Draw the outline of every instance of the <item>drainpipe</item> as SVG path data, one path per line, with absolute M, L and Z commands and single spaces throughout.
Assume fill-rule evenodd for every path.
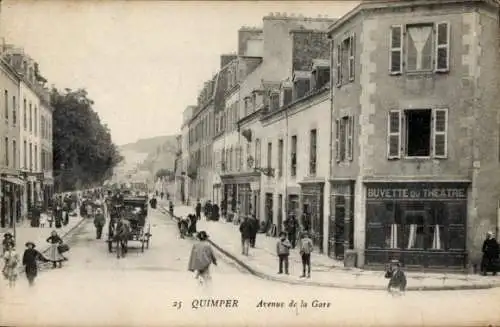
M 330 184 L 329 179 L 333 174 L 333 157 L 334 153 L 333 148 L 333 140 L 334 118 L 334 104 L 333 100 L 334 94 L 333 75 L 334 52 L 334 44 L 332 39 L 330 35 L 327 36 L 330 40 L 330 118 L 329 153 L 329 176 L 326 177 L 326 183 Z M 326 230 L 327 244 L 326 253 L 329 254 L 329 229 L 334 227 L 330 225 L 330 217 L 332 213 L 330 212 L 331 208 L 330 202 L 331 200 L 331 185 L 326 185 L 325 184 L 325 189 L 329 190 L 327 197 L 328 202 L 327 207 L 327 211 L 329 214 L 324 218 L 328 221 Z
M 285 146 L 285 158 L 284 162 L 285 164 L 283 177 L 284 191 L 284 204 L 282 204 L 282 222 L 280 223 L 283 223 L 283 219 L 287 220 L 288 199 L 287 184 L 288 186 L 288 158 L 290 157 L 291 160 L 291 156 L 289 156 L 289 129 L 288 112 L 288 108 L 285 108 L 285 121 L 286 125 L 285 130 L 285 136 L 284 140 Z M 279 229 L 281 230 L 281 225 Z M 291 165 L 291 161 L 290 159 L 290 163 Z

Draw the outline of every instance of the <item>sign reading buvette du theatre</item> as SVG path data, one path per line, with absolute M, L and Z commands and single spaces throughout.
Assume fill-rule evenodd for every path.
M 366 191 L 367 199 L 375 200 L 392 199 L 433 199 L 437 200 L 456 199 L 467 199 L 467 190 L 468 184 L 464 183 L 415 183 L 407 182 L 405 183 L 366 183 Z

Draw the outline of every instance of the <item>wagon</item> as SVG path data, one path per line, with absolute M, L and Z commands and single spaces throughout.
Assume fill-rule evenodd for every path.
M 136 197 L 125 197 L 123 200 L 123 206 L 120 206 L 114 213 L 111 218 L 109 225 L 108 240 L 107 239 L 109 253 L 113 251 L 113 243 L 115 243 L 117 250 L 117 256 L 119 257 L 122 252 L 127 253 L 128 241 L 141 242 L 141 252 L 144 252 L 144 248 L 149 248 L 151 235 L 151 226 L 147 218 L 148 214 L 148 198 L 135 196 Z M 120 228 L 118 223 L 120 217 L 127 223 L 128 227 L 125 233 L 120 233 L 118 229 Z

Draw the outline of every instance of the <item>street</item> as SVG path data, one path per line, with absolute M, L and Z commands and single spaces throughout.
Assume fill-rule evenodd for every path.
M 217 253 L 219 265 L 212 268 L 213 289 L 204 289 L 197 284 L 193 274 L 186 269 L 193 240 L 179 239 L 176 225 L 171 219 L 157 211 L 151 209 L 150 218 L 153 234 L 150 248 L 141 253 L 139 243 L 130 243 L 131 248 L 127 258 L 117 259 L 115 253 L 108 253 L 105 240 L 96 240 L 92 219 L 80 226 L 70 242 L 69 261 L 60 269 L 42 271 L 37 278 L 35 287 L 29 289 L 24 276 L 20 276 L 15 289 L 7 289 L 3 279 L 0 290 L 0 325 L 61 326 L 119 325 L 130 326 L 160 325 L 239 326 L 251 324 L 272 325 L 302 325 L 306 323 L 332 323 L 344 325 L 433 325 L 442 324 L 451 325 L 492 324 L 500 321 L 500 313 L 497 302 L 500 297 L 500 290 L 423 292 L 410 292 L 402 297 L 392 297 L 383 292 L 347 290 L 283 284 L 259 279 L 249 274 Z M 236 303 L 235 307 L 204 308 L 204 299 L 227 300 Z M 289 308 L 291 299 L 297 302 L 297 308 Z M 300 308 L 302 301 L 309 303 L 307 308 Z M 174 302 L 182 303 L 180 307 L 174 307 Z

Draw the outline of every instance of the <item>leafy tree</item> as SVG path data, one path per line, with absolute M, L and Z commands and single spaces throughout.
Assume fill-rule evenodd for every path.
M 163 169 L 159 169 L 155 174 L 155 177 L 156 179 L 165 177 L 166 178 L 169 180 L 173 180 L 174 178 L 174 173 L 170 170 L 165 168 L 161 168 Z
M 117 146 L 112 141 L 110 131 L 106 125 L 101 123 L 99 116 L 92 108 L 93 102 L 87 96 L 87 92 L 82 89 L 74 91 L 67 89 L 63 91 L 53 88 L 51 94 L 51 104 L 54 109 L 53 116 L 53 158 L 56 181 L 56 190 L 70 190 L 82 187 L 89 187 L 101 184 L 112 176 L 114 167 L 124 158 L 119 154 Z

